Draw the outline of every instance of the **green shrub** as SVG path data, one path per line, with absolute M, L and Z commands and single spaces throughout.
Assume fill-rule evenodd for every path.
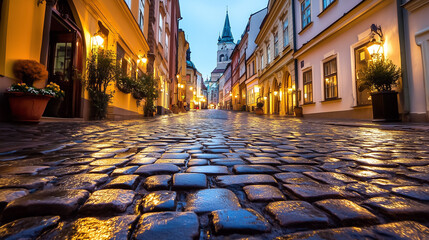
M 398 80 L 401 75 L 401 69 L 396 66 L 391 60 L 385 59 L 384 58 L 376 61 L 370 61 L 366 68 L 358 72 L 361 82 L 359 87 L 359 91 L 362 91 L 366 89 L 379 92 L 384 91 L 391 91 L 392 87 L 396 85 Z

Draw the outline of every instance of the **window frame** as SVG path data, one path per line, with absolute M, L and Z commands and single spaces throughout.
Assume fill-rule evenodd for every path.
M 325 10 L 331 6 L 336 0 L 322 0 L 322 10 Z M 326 5 L 324 4 L 327 3 Z
M 144 18 L 145 4 L 145 0 L 139 0 L 139 25 L 142 32 L 144 31 Z
M 313 95 L 313 81 L 312 70 L 311 68 L 304 71 L 303 72 L 303 92 L 304 96 L 303 101 L 304 99 L 304 104 L 310 104 L 314 102 Z M 307 85 L 310 85 L 308 88 Z M 306 96 L 307 93 L 307 98 Z
M 284 22 L 283 20 L 283 47 L 285 48 L 290 45 L 289 40 L 289 29 L 288 18 L 285 18 Z
M 279 54 L 279 41 L 278 32 L 276 32 L 276 34 L 275 32 L 273 36 L 274 38 L 274 58 L 276 58 Z
M 335 57 L 330 58 L 323 62 L 323 83 L 324 89 L 325 101 L 334 100 L 339 98 L 338 93 L 338 63 L 336 55 Z M 331 84 L 333 79 L 335 80 L 335 84 Z M 335 62 L 335 65 L 329 65 L 333 62 Z M 335 68 L 332 67 L 334 66 Z
M 158 22 L 159 20 L 158 29 L 159 27 L 158 31 L 159 35 L 158 38 L 159 36 L 159 41 L 162 45 L 163 41 L 163 40 L 162 36 L 164 24 L 163 23 L 163 17 L 161 13 L 159 14 L 159 18 Z
M 266 47 L 267 55 L 267 63 L 268 65 L 271 61 L 270 47 L 270 43 L 267 43 Z
M 301 3 L 301 23 L 302 29 L 310 25 L 311 21 L 311 0 L 303 0 Z M 308 5 L 305 4 L 308 3 Z M 307 14 L 308 12 L 308 16 Z

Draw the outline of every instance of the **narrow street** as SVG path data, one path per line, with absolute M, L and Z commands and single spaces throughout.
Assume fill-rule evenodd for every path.
M 429 239 L 429 135 L 427 131 L 398 131 L 369 127 L 334 126 L 320 121 L 293 118 L 258 116 L 249 113 L 214 110 L 202 110 L 183 114 L 131 121 L 73 122 L 43 122 L 37 125 L 16 125 L 0 123 L 0 202 L 1 216 L 0 239 L 36 238 L 43 239 L 153 239 L 232 239 L 272 239 L 278 237 L 285 239 L 397 239 Z

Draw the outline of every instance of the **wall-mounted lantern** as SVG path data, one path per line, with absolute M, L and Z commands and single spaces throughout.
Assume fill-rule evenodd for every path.
M 371 31 L 370 35 L 371 39 L 369 44 L 367 48 L 372 59 L 374 60 L 379 59 L 384 56 L 384 48 L 383 50 L 384 36 L 381 27 L 374 24 L 372 24 L 371 27 Z

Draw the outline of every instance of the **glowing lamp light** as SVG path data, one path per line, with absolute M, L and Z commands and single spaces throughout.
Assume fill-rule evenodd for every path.
M 292 93 L 293 89 L 292 88 L 288 88 L 288 92 L 291 93 Z
M 94 46 L 98 47 L 102 47 L 104 42 L 104 38 L 100 35 L 97 32 L 96 36 L 95 34 L 93 38 L 92 38 Z
M 264 100 L 267 100 L 267 97 L 265 95 Z
M 230 96 L 232 96 L 232 93 L 230 93 Z
M 192 85 L 189 89 L 192 91 L 193 89 Z
M 278 95 L 278 91 L 274 91 L 274 96 L 277 96 Z
M 141 59 L 144 64 L 146 64 L 148 62 L 148 58 L 145 56 Z
M 260 90 L 258 86 L 254 86 L 256 87 L 254 89 L 255 93 L 259 93 L 259 89 Z
M 180 77 L 179 73 L 178 75 L 177 73 L 176 78 L 179 79 Z
M 371 43 L 367 48 L 368 51 L 372 58 L 373 57 L 383 53 L 382 48 L 382 44 L 379 42 L 375 41 Z
M 194 91 L 193 94 L 196 95 L 196 91 Z
M 238 95 L 235 95 L 235 98 L 238 98 Z

